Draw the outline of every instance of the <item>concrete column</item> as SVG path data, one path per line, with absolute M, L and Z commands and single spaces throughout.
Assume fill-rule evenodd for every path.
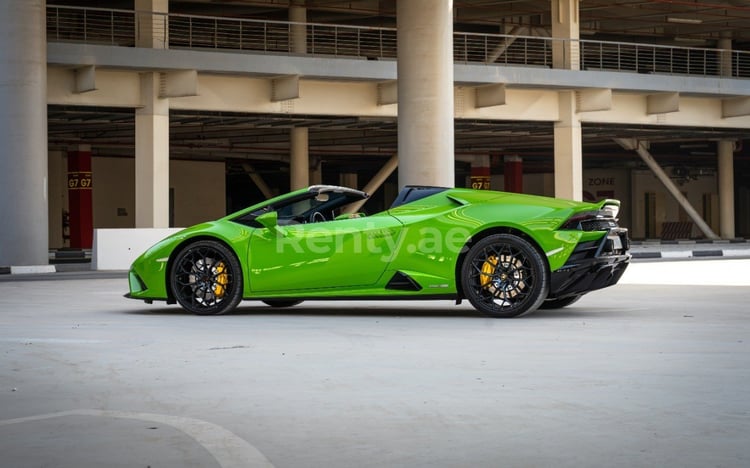
M 168 0 L 134 0 L 134 8 L 137 12 L 136 19 L 137 23 L 136 28 L 136 45 L 139 47 L 164 49 L 168 48 L 169 41 L 168 36 Z
M 735 142 L 732 140 L 720 140 L 718 143 L 718 179 L 720 223 L 720 238 L 733 239 L 735 236 L 735 215 L 734 192 L 734 173 L 733 156 Z
M 306 7 L 293 4 L 289 8 L 289 21 L 293 23 L 290 27 L 290 52 L 297 54 L 307 54 L 307 27 L 305 23 L 307 22 Z
M 322 184 L 323 168 L 323 163 L 318 159 L 320 158 L 315 158 L 309 173 L 309 185 L 318 185 Z
M 357 172 L 353 173 L 342 172 L 339 176 L 339 184 L 344 187 L 350 187 L 348 188 L 358 189 L 358 176 Z
M 551 0 L 552 35 L 553 39 L 553 68 L 576 70 L 580 69 L 580 45 L 578 41 L 580 33 L 579 14 L 579 0 Z
M 720 49 L 719 55 L 720 63 L 720 75 L 724 77 L 731 77 L 733 74 L 732 49 L 732 42 L 731 38 L 725 37 L 722 36 L 717 42 L 717 48 Z
M 581 201 L 583 193 L 582 180 L 582 135 L 580 121 L 576 112 L 576 100 L 574 91 L 559 91 L 559 119 L 554 126 L 554 160 L 555 182 L 555 197 Z
M 136 110 L 135 121 L 136 154 L 135 159 L 135 179 L 136 205 L 135 222 L 136 228 L 169 228 L 169 100 L 159 98 L 160 73 L 147 72 L 140 75 L 141 95 L 143 107 Z
M 136 228 L 162 228 L 169 227 L 169 99 L 159 97 L 161 78 L 159 73 L 148 72 L 140 74 L 141 99 L 142 107 L 136 110 L 135 123 L 136 150 L 135 173 L 136 204 L 135 223 Z M 137 12 L 137 47 L 168 48 L 168 0 L 134 0 L 134 7 Z
M 291 190 L 296 190 L 309 186 L 309 159 L 308 136 L 308 128 L 304 127 L 291 128 L 290 135 L 290 186 Z
M 453 187 L 455 183 L 454 154 L 454 101 L 453 78 L 453 0 L 410 0 L 397 2 L 398 84 L 398 143 L 399 165 L 399 187 L 414 184 Z
M 0 218 L 4 226 L 0 231 L 0 266 L 48 265 L 48 235 L 47 126 L 45 0 L 6 0 L 3 4 L 0 20 L 0 30 L 6 40 L 0 51 L 0 138 L 3 148 L 0 158 Z
M 504 156 L 504 182 L 505 192 L 523 193 L 523 162 L 522 157 L 515 155 Z

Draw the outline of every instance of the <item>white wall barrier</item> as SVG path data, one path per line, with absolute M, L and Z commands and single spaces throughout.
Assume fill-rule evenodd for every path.
M 183 228 L 138 228 L 134 229 L 95 229 L 94 234 L 92 252 L 92 270 L 128 270 L 135 259 L 153 245 L 168 236 L 181 230 Z

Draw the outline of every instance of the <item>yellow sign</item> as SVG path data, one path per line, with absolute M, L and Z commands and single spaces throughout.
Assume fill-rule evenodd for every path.
M 91 189 L 92 185 L 92 172 L 68 172 L 68 189 Z
M 482 176 L 470 176 L 471 188 L 481 190 L 490 190 L 491 186 L 491 180 L 490 176 L 480 175 Z

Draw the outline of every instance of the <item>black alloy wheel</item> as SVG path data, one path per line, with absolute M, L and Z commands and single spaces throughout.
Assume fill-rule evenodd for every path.
M 240 265 L 234 253 L 221 242 L 210 240 L 198 240 L 187 245 L 179 251 L 172 265 L 170 277 L 170 284 L 173 295 L 179 304 L 188 311 L 200 315 L 219 315 L 234 309 L 242 299 L 242 273 Z
M 536 310 L 547 296 L 549 285 L 547 269 L 542 255 L 526 240 L 518 236 L 510 234 L 495 234 L 482 239 L 469 250 L 461 269 L 461 282 L 464 294 L 474 307 L 483 315 L 496 318 L 510 318 L 519 316 Z

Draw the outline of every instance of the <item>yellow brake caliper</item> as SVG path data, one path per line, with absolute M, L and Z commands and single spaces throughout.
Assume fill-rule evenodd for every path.
M 492 286 L 491 282 L 496 269 L 498 265 L 498 256 L 491 256 L 486 259 L 481 268 L 480 285 L 485 288 L 491 288 Z
M 215 265 L 214 270 L 216 275 L 216 280 L 213 287 L 213 291 L 216 298 L 220 298 L 224 296 L 227 286 L 229 282 L 229 276 L 226 272 L 226 268 L 224 262 L 220 262 Z

